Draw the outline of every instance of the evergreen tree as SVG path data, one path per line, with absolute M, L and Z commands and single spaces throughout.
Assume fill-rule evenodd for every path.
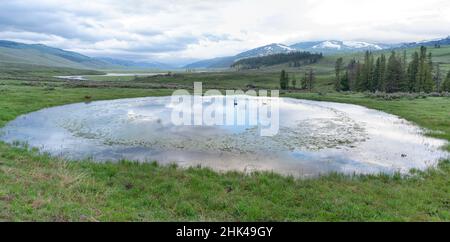
M 347 69 L 348 89 L 351 91 L 355 90 L 356 83 L 357 83 L 359 61 L 357 63 L 355 59 L 352 59 L 348 65 L 347 68 Z
M 290 78 L 289 80 L 289 75 L 286 71 L 285 82 L 285 88 L 286 86 L 285 90 L 288 90 L 289 88 L 289 84 L 290 80 L 289 82 Z
M 363 74 L 364 64 L 360 64 L 359 60 L 357 63 L 356 74 L 356 80 L 354 90 L 359 91 L 364 91 L 363 86 Z
M 442 85 L 442 91 L 446 92 L 450 92 L 450 71 L 449 71 L 445 80 Z
M 340 84 L 342 92 L 343 91 L 348 91 L 350 90 L 349 75 L 349 71 L 347 70 L 341 78 Z
M 398 63 L 401 65 L 399 74 L 398 87 L 398 91 L 404 92 L 408 92 L 409 91 L 408 80 L 407 70 L 408 66 L 407 63 L 407 59 L 406 50 L 403 51 L 403 56 L 399 59 Z
M 292 81 L 291 79 L 292 84 L 292 88 L 295 89 L 296 89 L 297 81 L 294 74 L 292 76 Z
M 311 93 L 314 86 L 315 80 L 315 76 L 314 72 L 312 68 L 311 67 L 307 73 L 307 88 L 308 88 Z
M 281 71 L 280 80 L 280 87 L 282 90 L 286 90 L 288 88 L 288 84 L 289 80 L 288 75 L 285 70 L 283 70 Z
M 387 65 L 386 58 L 386 57 L 383 53 L 380 58 L 380 66 L 377 83 L 377 90 L 384 92 L 386 91 L 386 63 Z
M 373 84 L 374 66 L 374 62 L 372 53 L 370 51 L 366 51 L 365 53 L 364 62 L 361 69 L 361 76 L 359 82 L 359 90 L 361 91 L 365 91 L 369 90 L 371 91 Z
M 301 81 L 301 89 L 303 90 L 307 89 L 308 85 L 308 74 L 306 71 L 305 74 Z
M 402 64 L 404 75 L 406 76 L 408 64 L 407 59 L 407 52 L 405 49 L 403 52 Z
M 432 92 L 434 90 L 434 86 L 433 73 L 432 75 L 433 69 L 432 55 L 431 51 L 428 55 L 426 66 L 426 73 L 424 83 L 424 91 L 428 93 Z
M 373 82 L 371 87 L 371 91 L 377 91 L 375 90 L 381 91 L 380 88 L 380 84 L 382 76 L 381 57 L 378 57 L 375 62 L 375 67 L 374 71 Z
M 402 75 L 401 61 L 397 58 L 396 54 L 393 50 L 388 60 L 386 71 L 386 92 L 390 93 L 394 92 L 398 92 L 400 90 L 399 86 L 401 81 Z
M 438 63 L 436 63 L 436 67 L 432 69 L 436 71 L 435 72 L 433 79 L 434 79 L 434 86 L 436 87 L 436 91 L 439 92 L 441 92 L 441 82 L 442 80 L 441 75 L 440 64 Z
M 415 92 L 423 92 L 424 90 L 424 82 L 426 74 L 425 62 L 426 56 L 426 50 L 424 46 L 420 47 L 419 60 L 418 72 L 416 78 L 415 88 Z
M 343 65 L 343 58 L 338 58 L 335 65 L 335 89 L 336 91 L 340 91 L 342 90 L 341 83 L 341 73 Z
M 432 69 L 432 62 L 431 55 L 427 56 L 427 52 L 426 47 L 422 46 L 421 46 L 420 50 L 419 59 L 419 63 L 418 72 L 416 78 L 415 91 L 418 92 L 430 92 L 433 90 Z
M 407 73 L 407 81 L 408 91 L 411 92 L 416 91 L 416 85 L 418 76 L 419 68 L 419 55 L 416 51 L 412 56 L 412 61 L 409 63 Z

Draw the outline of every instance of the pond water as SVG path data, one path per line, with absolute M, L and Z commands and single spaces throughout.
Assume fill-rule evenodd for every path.
M 107 77 L 116 77 L 143 76 L 150 76 L 163 75 L 168 73 L 106 73 L 108 74 L 100 75 L 96 75 L 94 76 Z M 84 81 L 88 81 L 90 79 L 85 76 L 89 76 L 89 75 L 84 76 L 82 75 L 75 75 L 71 76 L 55 76 L 56 78 L 70 80 Z
M 170 119 L 173 106 L 170 103 L 171 97 L 147 97 L 149 98 L 126 99 L 73 104 L 46 109 L 20 116 L 0 130 L 0 139 L 6 142 L 24 142 L 45 152 L 72 160 L 91 159 L 98 161 L 115 161 L 124 159 L 145 162 L 157 161 L 161 164 L 176 163 L 183 167 L 198 166 L 209 167 L 218 171 L 227 171 L 234 170 L 246 172 L 259 171 L 272 171 L 285 175 L 292 175 L 296 177 L 311 177 L 331 172 L 366 174 L 378 173 L 407 172 L 412 168 L 423 169 L 436 164 L 441 159 L 450 155 L 440 149 L 447 141 L 425 137 L 422 129 L 396 116 L 354 105 L 281 98 L 279 105 L 279 133 L 271 137 L 261 137 L 257 126 L 175 126 Z M 248 105 L 236 105 L 234 109 L 250 109 Z

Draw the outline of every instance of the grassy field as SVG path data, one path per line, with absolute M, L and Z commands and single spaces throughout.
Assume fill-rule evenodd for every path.
M 414 171 L 407 178 L 399 175 L 346 176 L 333 174 L 310 180 L 300 180 L 269 173 L 258 173 L 249 175 L 233 172 L 221 174 L 202 168 L 181 169 L 174 166 L 159 166 L 155 163 L 149 164 L 138 164 L 131 162 L 96 164 L 88 161 L 70 162 L 50 157 L 35 150 L 28 150 L 0 142 L 0 220 L 13 221 L 175 221 L 342 221 L 450 221 L 450 161 L 443 161 L 438 168 L 422 172 Z M 85 85 L 54 80 L 48 81 L 0 80 L 0 127 L 19 115 L 47 107 L 85 101 L 87 96 L 91 97 L 89 101 L 130 97 L 168 95 L 172 90 L 158 88 L 171 83 L 176 87 L 192 85 L 192 81 L 203 80 L 205 87 L 239 88 L 251 83 L 268 88 L 277 86 L 278 73 L 237 73 L 188 74 L 172 77 L 143 78 L 140 82 L 124 83 L 109 81 L 99 81 Z M 431 135 L 450 140 L 450 98 L 403 99 L 392 101 L 370 98 L 362 94 L 345 94 L 285 93 L 290 97 L 351 103 L 358 104 L 399 115 L 433 131 Z M 319 81 L 318 86 L 328 86 L 326 78 Z
M 22 80 L 43 81 L 47 81 L 53 79 L 57 79 L 53 76 L 66 75 L 99 75 L 104 73 L 100 71 L 90 70 L 84 70 L 68 68 L 60 67 L 51 67 L 47 66 L 26 64 L 12 63 L 5 63 L 0 60 L 0 79 L 11 79 L 15 80 L 18 79 Z

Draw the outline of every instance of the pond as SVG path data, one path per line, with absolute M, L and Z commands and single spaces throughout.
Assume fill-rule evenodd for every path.
M 108 74 L 100 75 L 94 75 L 92 76 L 101 77 L 133 77 L 137 76 L 141 77 L 150 76 L 164 75 L 168 73 L 106 73 Z M 63 79 L 67 80 L 82 81 L 88 81 L 89 79 L 88 75 L 73 75 L 71 76 L 55 76 L 55 78 Z
M 364 174 L 406 172 L 413 168 L 422 170 L 435 165 L 441 159 L 450 156 L 446 152 L 440 149 L 446 141 L 423 136 L 424 130 L 399 117 L 363 107 L 355 105 L 282 98 L 279 99 L 279 133 L 274 136 L 261 137 L 257 126 L 238 126 L 174 125 L 171 121 L 171 97 L 149 97 L 141 98 L 81 103 L 49 108 L 20 116 L 0 130 L 0 139 L 9 143 L 22 142 L 55 156 L 60 156 L 70 160 L 91 159 L 96 162 L 126 160 L 145 162 L 156 161 L 161 164 L 175 163 L 182 167 L 200 166 L 212 168 L 217 171 L 272 171 L 280 174 L 298 177 L 311 177 L 332 172 Z M 235 109 L 244 109 L 256 108 L 245 105 L 236 105 Z

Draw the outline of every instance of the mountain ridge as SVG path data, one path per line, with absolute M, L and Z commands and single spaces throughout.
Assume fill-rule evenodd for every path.
M 234 63 L 244 58 L 249 58 L 273 54 L 286 53 L 294 51 L 305 51 L 313 53 L 321 53 L 325 55 L 331 55 L 341 53 L 349 53 L 367 51 L 376 51 L 400 48 L 407 48 L 419 46 L 421 45 L 430 46 L 437 44 L 444 45 L 450 45 L 450 36 L 447 38 L 417 42 L 407 42 L 392 44 L 373 42 L 346 40 L 331 40 L 309 41 L 300 42 L 290 45 L 286 45 L 278 43 L 275 43 L 259 47 L 242 52 L 235 55 L 202 60 L 185 65 L 184 68 L 228 68 Z
M 133 68 L 137 69 L 141 68 L 168 69 L 172 68 L 171 66 L 163 63 L 155 62 L 140 62 L 118 59 L 107 57 L 91 57 L 72 51 L 65 50 L 41 44 L 28 44 L 6 40 L 0 40 L 0 62 L 7 63 L 29 64 L 36 65 L 62 67 L 81 69 L 110 69 Z

